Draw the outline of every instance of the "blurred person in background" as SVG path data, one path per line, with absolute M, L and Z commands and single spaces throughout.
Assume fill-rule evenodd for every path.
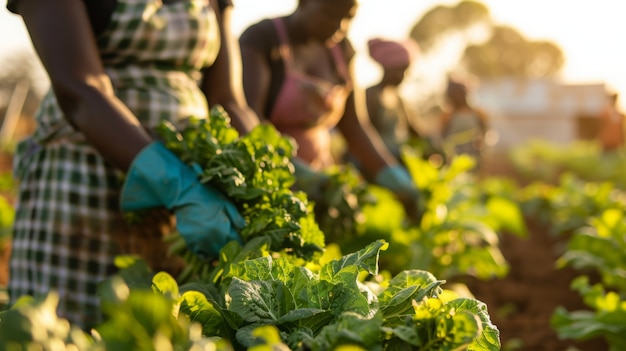
M 324 179 L 323 170 L 336 162 L 331 152 L 331 135 L 333 130 L 338 130 L 344 138 L 350 151 L 358 160 L 365 176 L 382 186 L 391 190 L 406 204 L 415 203 L 419 193 L 410 175 L 389 150 L 366 116 L 359 115 L 354 96 L 354 81 L 350 66 L 355 53 L 350 41 L 346 37 L 348 26 L 357 10 L 357 0 L 299 0 L 295 11 L 283 17 L 265 19 L 252 25 L 244 31 L 240 38 L 242 58 L 244 89 L 248 103 L 261 118 L 273 124 L 280 132 L 293 138 L 298 145 L 296 161 L 296 186 L 312 197 L 322 191 Z
M 235 73 L 240 58 L 236 40 L 231 36 L 229 20 L 232 9 L 231 1 L 127 0 L 80 1 L 8 0 L 7 8 L 22 17 L 34 46 L 50 78 L 51 86 L 36 115 L 37 127 L 32 137 L 20 143 L 15 154 L 14 172 L 20 183 L 12 243 L 8 289 L 11 305 L 22 295 L 41 297 L 55 290 L 59 295 L 58 315 L 87 330 L 98 324 L 101 319 L 97 284 L 117 271 L 113 260 L 120 254 L 140 255 L 155 271 L 180 269 L 181 260 L 169 259 L 163 237 L 176 229 L 184 239 L 190 251 L 204 259 L 216 258 L 221 247 L 230 241 L 241 241 L 237 231 L 246 224 L 232 203 L 217 190 L 199 183 L 195 172 L 152 137 L 155 128 L 165 119 L 179 126 L 189 117 L 208 118 L 210 105 L 221 104 L 232 117 L 234 126 L 245 134 L 259 121 L 247 104 Z M 122 211 L 147 210 L 137 225 L 127 224 Z
M 377 130 L 388 148 L 397 159 L 401 159 L 400 148 L 412 138 L 420 138 L 420 132 L 408 110 L 399 90 L 400 86 L 404 81 L 408 69 L 419 53 L 419 49 L 416 43 L 409 39 L 401 41 L 396 41 L 379 38 L 373 38 L 368 41 L 368 49 L 370 57 L 381 66 L 383 73 L 380 81 L 366 89 L 365 93 L 368 115 L 373 125 Z
M 449 77 L 445 93 L 445 107 L 440 117 L 440 131 L 442 148 L 446 153 L 449 159 L 459 155 L 468 155 L 474 158 L 477 164 L 475 170 L 480 170 L 481 155 L 485 145 L 485 137 L 488 130 L 488 118 L 484 112 L 470 105 L 468 99 L 469 89 L 465 82 Z
M 600 126 L 599 139 L 602 149 L 605 154 L 610 154 L 620 150 L 623 147 L 625 138 L 625 124 L 625 117 L 618 107 L 618 93 L 613 93 L 608 96 L 608 106 L 604 109 L 600 115 Z

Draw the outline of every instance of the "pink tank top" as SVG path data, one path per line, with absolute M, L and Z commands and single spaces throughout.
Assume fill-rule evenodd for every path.
M 336 45 L 330 49 L 334 63 L 339 73 L 346 82 L 345 86 L 321 78 L 309 76 L 302 72 L 298 71 L 294 68 L 292 53 L 287 34 L 283 21 L 277 18 L 272 21 L 278 33 L 280 42 L 280 53 L 285 66 L 285 79 L 280 89 L 270 115 L 270 120 L 279 131 L 294 138 L 298 145 L 297 155 L 314 169 L 322 169 L 334 163 L 331 152 L 331 129 L 335 127 L 343 115 L 345 109 L 347 98 L 352 88 L 345 60 L 340 47 Z

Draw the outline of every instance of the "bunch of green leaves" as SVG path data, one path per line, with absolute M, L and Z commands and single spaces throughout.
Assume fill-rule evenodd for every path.
M 477 300 L 465 298 L 443 301 L 438 297 L 443 283 L 428 272 L 416 270 L 405 271 L 385 282 L 364 281 L 363 276 L 375 276 L 378 272 L 378 258 L 381 250 L 386 249 L 387 243 L 377 241 L 360 250 L 324 264 L 317 273 L 279 257 L 265 256 L 231 265 L 219 288 L 203 282 L 195 282 L 181 286 L 181 312 L 189 315 L 192 321 L 202 324 L 204 335 L 230 338 L 236 349 L 251 349 L 266 342 L 258 337 L 259 328 L 273 327 L 278 330 L 282 342 L 292 350 L 329 350 L 348 345 L 368 350 L 402 349 L 429 350 L 449 350 L 465 348 L 469 350 L 500 350 L 499 331 L 491 323 L 485 305 Z
M 380 280 L 366 279 L 378 276 L 378 256 L 388 245 L 379 240 L 358 251 L 326 263 L 316 272 L 292 263 L 284 257 L 273 258 L 269 255 L 242 261 L 230 266 L 220 286 L 200 281 L 179 285 L 173 277 L 163 271 L 153 274 L 144 261 L 131 257 L 118 257 L 115 262 L 121 271 L 100 284 L 99 293 L 105 321 L 95 327 L 90 336 L 56 316 L 56 295 L 52 292 L 43 303 L 29 299 L 0 314 L 0 338 L 3 349 L 31 349 L 48 350 L 71 349 L 79 351 L 184 350 L 215 350 L 222 351 L 245 350 L 339 350 L 343 346 L 355 350 L 411 350 L 434 351 L 454 350 L 493 351 L 500 349 L 499 330 L 491 323 L 485 304 L 471 298 L 441 299 L 442 282 L 426 271 L 408 270 L 390 279 Z M 241 253 L 241 248 L 231 244 L 224 254 Z M 256 239 L 268 243 L 266 237 Z
M 290 190 L 294 182 L 293 165 L 290 160 L 294 155 L 294 145 L 292 140 L 283 136 L 272 126 L 268 124 L 258 126 L 248 134 L 241 136 L 230 124 L 230 118 L 220 106 L 212 108 L 209 119 L 191 119 L 179 130 L 170 123 L 165 121 L 158 126 L 157 130 L 166 147 L 197 171 L 201 182 L 223 192 L 236 206 L 246 221 L 246 226 L 239 232 L 244 242 L 260 237 L 267 237 L 271 239 L 271 250 L 275 252 L 286 252 L 310 261 L 325 246 L 323 233 L 314 224 L 314 216 L 305 194 Z M 206 271 L 205 264 L 186 250 L 184 243 L 180 237 L 173 237 L 175 242 L 171 253 L 183 256 L 191 265 L 188 270 L 194 270 L 193 275 L 202 270 Z
M 354 166 L 347 165 L 343 166 L 335 166 L 323 171 L 327 178 L 324 183 L 321 196 L 314 199 L 314 208 L 315 218 L 326 239 L 327 243 L 339 243 L 355 239 L 363 230 L 362 226 L 365 220 L 363 212 L 363 207 L 375 203 L 375 198 L 369 190 L 368 185 Z

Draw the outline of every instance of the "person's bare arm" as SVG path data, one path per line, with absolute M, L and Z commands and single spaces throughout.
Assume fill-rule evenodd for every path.
M 231 18 L 233 9 L 231 5 L 220 13 L 216 0 L 211 0 L 211 3 L 217 15 L 219 23 L 221 43 L 218 55 L 213 65 L 204 71 L 202 83 L 202 88 L 210 105 L 220 104 L 230 116 L 233 127 L 243 134 L 250 132 L 259 122 L 259 118 L 247 103 L 245 98 L 242 84 L 241 59 L 241 54 L 238 42 L 232 33 L 231 26 Z
M 377 173 L 386 166 L 399 164 L 386 147 L 380 136 L 366 116 L 360 116 L 357 111 L 354 93 L 351 93 L 348 99 L 344 115 L 338 125 L 338 127 L 345 139 L 351 153 L 355 155 L 361 163 L 368 175 L 375 177 Z
M 367 109 L 367 113 L 368 117 L 374 128 L 379 129 L 379 121 L 378 114 L 380 110 L 379 100 L 378 96 L 380 93 L 380 89 L 376 86 L 370 86 L 365 91 L 365 100 Z
M 399 97 L 398 104 L 399 104 L 398 111 L 399 109 L 399 114 L 398 118 L 404 119 L 409 130 L 410 135 L 420 138 L 422 137 L 416 122 L 415 117 L 406 106 L 405 100 Z
M 17 5 L 17 10 L 23 19 L 33 44 L 49 76 L 54 93 L 65 116 L 72 126 L 83 133 L 87 141 L 110 163 L 123 170 L 127 170 L 136 154 L 152 141 L 150 137 L 127 107 L 115 97 L 110 80 L 105 73 L 102 65 L 83 1 L 79 0 L 20 0 Z
M 254 110 L 261 120 L 268 120 L 269 116 L 264 115 L 266 110 L 271 78 L 271 70 L 269 64 L 260 52 L 254 49 L 241 45 L 243 76 L 243 82 L 246 99 L 250 107 Z

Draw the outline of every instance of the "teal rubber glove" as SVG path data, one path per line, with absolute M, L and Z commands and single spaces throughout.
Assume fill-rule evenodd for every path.
M 295 184 L 294 183 L 296 189 L 305 192 L 311 200 L 315 201 L 320 199 L 323 195 L 324 187 L 329 178 L 327 175 L 322 172 L 316 171 L 311 168 L 301 160 L 296 158 L 292 162 L 294 166 Z
M 396 193 L 416 194 L 419 195 L 418 190 L 407 170 L 401 166 L 398 165 L 394 166 L 388 166 L 384 168 L 376 175 L 375 180 L 376 183 Z
M 123 186 L 120 198 L 121 209 L 127 211 L 159 207 L 163 206 L 173 211 L 176 218 L 176 229 L 185 240 L 190 251 L 203 259 L 213 259 L 217 257 L 221 248 L 229 242 L 235 240 L 242 243 L 237 231 L 247 224 L 236 208 L 227 198 L 216 190 L 199 182 L 196 174 L 192 168 L 186 165 L 160 142 L 153 142 L 139 152 L 132 163 Z
M 403 204 L 408 216 L 412 219 L 418 221 L 420 220 L 424 210 L 421 201 L 420 191 L 414 183 L 412 177 L 404 167 L 399 165 L 394 166 L 388 166 L 383 169 L 376 175 L 375 180 L 376 183 L 394 192 L 396 196 Z

